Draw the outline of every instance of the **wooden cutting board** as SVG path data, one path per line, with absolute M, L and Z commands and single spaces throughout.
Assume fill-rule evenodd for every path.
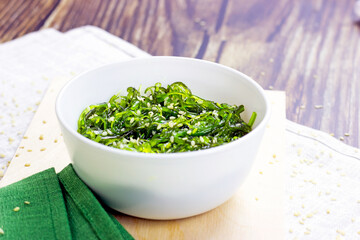
M 137 239 L 252 239 L 256 240 L 263 239 L 284 239 L 283 184 L 284 135 L 285 117 L 285 92 L 271 91 L 266 92 L 272 106 L 272 115 L 265 134 L 256 160 L 251 172 L 245 182 L 234 196 L 228 201 L 212 211 L 193 217 L 179 220 L 163 221 L 146 220 L 128 216 L 116 212 L 112 213 L 124 227 Z M 55 112 L 55 102 L 57 94 L 67 80 L 66 78 L 58 78 L 53 81 L 42 101 L 4 177 L 0 182 L 0 187 L 8 185 L 53 166 L 58 172 L 70 163 Z

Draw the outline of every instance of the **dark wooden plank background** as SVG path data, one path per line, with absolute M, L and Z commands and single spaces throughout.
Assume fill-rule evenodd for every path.
M 5 42 L 39 29 L 51 27 L 64 31 L 86 25 L 96 25 L 132 43 L 153 55 L 171 55 L 201 58 L 221 63 L 239 70 L 250 76 L 266 89 L 284 90 L 287 94 L 287 118 L 298 123 L 334 134 L 336 138 L 343 137 L 346 143 L 359 147 L 360 132 L 359 128 L 360 110 L 360 28 L 352 20 L 352 9 L 355 0 L 251 0 L 106 0 L 100 1 L 76 0 L 0 0 L 0 42 Z M 316 105 L 323 106 L 316 109 Z

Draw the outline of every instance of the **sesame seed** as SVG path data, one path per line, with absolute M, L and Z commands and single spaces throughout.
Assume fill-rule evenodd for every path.
M 259 200 L 258 197 L 255 197 L 255 200 L 258 201 Z
M 189 130 L 188 129 L 187 134 L 191 134 L 192 132 L 193 131 Z
M 304 210 L 305 207 L 303 203 L 301 206 Z
M 291 229 L 289 229 L 289 233 L 293 233 L 293 230 Z
M 292 200 L 293 198 L 293 196 L 290 196 L 289 199 Z
M 204 143 L 204 140 L 202 136 L 200 136 L 199 140 L 200 138 L 200 142 Z
M 147 107 L 150 108 L 151 105 L 148 101 L 147 103 Z
M 344 136 L 350 136 L 350 134 L 348 133 L 344 133 Z
M 43 140 L 44 138 L 44 137 L 42 133 L 39 137 L 39 140 Z
M 304 234 L 309 235 L 311 233 L 309 231 L 305 231 Z
M 29 167 L 30 165 L 30 163 L 25 163 L 24 165 L 25 167 Z
M 192 140 L 191 142 L 191 146 L 193 146 L 194 148 L 195 144 L 195 141 Z
M 130 120 L 130 124 L 132 124 L 135 120 L 136 119 L 132 118 Z
M 170 138 L 170 142 L 173 143 L 174 141 L 174 136 L 171 136 Z
M 162 126 L 163 125 L 159 124 L 158 123 L 157 130 L 160 130 Z
M 345 236 L 345 232 L 341 230 L 338 229 L 338 230 L 335 231 L 343 236 Z
M 15 154 L 15 157 L 19 157 L 20 154 L 16 153 L 18 154 Z
M 1 227 L 0 230 L 0 235 L 4 235 L 4 231 Z
M 213 143 L 217 143 L 217 138 L 215 136 L 213 139 Z
M 264 173 L 262 171 L 258 171 L 260 172 L 258 173 L 262 175 Z
M 323 105 L 314 105 L 314 108 L 317 109 L 322 109 L 323 107 Z
M 20 209 L 20 207 L 16 207 L 12 210 L 15 212 L 18 212 Z
M 108 135 L 107 131 L 104 131 L 104 133 L 103 131 L 101 135 L 103 136 L 107 136 Z
M 276 158 L 276 154 L 272 154 L 274 155 L 271 157 Z
M 299 223 L 303 225 L 304 225 L 304 222 L 301 220 L 299 220 Z
M 5 158 L 7 156 L 4 154 L 0 154 L 0 158 Z
M 294 216 L 297 217 L 301 215 L 301 213 L 299 212 L 294 212 Z
M 58 139 L 56 139 L 55 138 L 54 143 L 57 143 L 58 141 Z
M 174 124 L 171 120 L 168 124 L 170 128 L 173 128 L 175 124 Z
M 314 214 L 310 213 L 305 216 L 308 218 L 312 218 L 314 216 L 312 215 Z
M 24 204 L 29 205 L 31 203 L 28 201 L 24 201 Z
M 40 151 L 45 151 L 47 149 L 45 148 L 41 148 Z
M 181 115 L 184 115 L 186 113 L 183 111 L 179 111 L 180 116 Z
M 28 149 L 27 152 L 32 152 L 32 149 Z
M 41 122 L 44 124 L 46 124 L 46 121 L 44 120 Z
M 152 94 L 151 96 L 150 94 L 149 98 L 152 102 L 153 99 Z
M 332 136 L 336 135 L 333 133 L 328 134 L 331 136 Z
M 172 116 L 170 116 L 169 119 L 172 120 L 176 119 L 176 117 Z
M 344 137 L 340 137 L 339 139 L 340 141 L 344 141 Z

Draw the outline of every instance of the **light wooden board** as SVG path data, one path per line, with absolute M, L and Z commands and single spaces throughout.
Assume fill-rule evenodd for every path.
M 235 195 L 228 201 L 212 211 L 193 217 L 179 220 L 167 221 L 155 221 L 136 218 L 118 213 L 114 213 L 119 222 L 137 239 L 257 239 L 284 239 L 283 196 L 283 171 L 285 111 L 285 96 L 284 92 L 268 91 L 267 94 L 272 106 L 272 116 L 266 130 L 257 158 L 250 174 L 246 181 Z M 55 102 L 57 94 L 67 79 L 61 78 L 54 80 L 37 111 L 4 177 L 0 182 L 0 187 L 7 185 L 50 167 L 55 167 L 57 172 L 64 168 L 70 162 L 65 145 L 62 138 L 59 125 L 55 113 Z

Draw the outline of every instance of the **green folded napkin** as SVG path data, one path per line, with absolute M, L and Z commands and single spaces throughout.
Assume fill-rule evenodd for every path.
M 57 175 L 53 168 L 41 172 L 13 184 L 0 189 L 0 239 L 84 239 L 88 240 L 95 239 L 120 239 L 129 240 L 133 238 L 119 223 L 112 215 L 108 214 L 91 191 L 79 178 L 74 171 L 72 165 L 69 165 Z

